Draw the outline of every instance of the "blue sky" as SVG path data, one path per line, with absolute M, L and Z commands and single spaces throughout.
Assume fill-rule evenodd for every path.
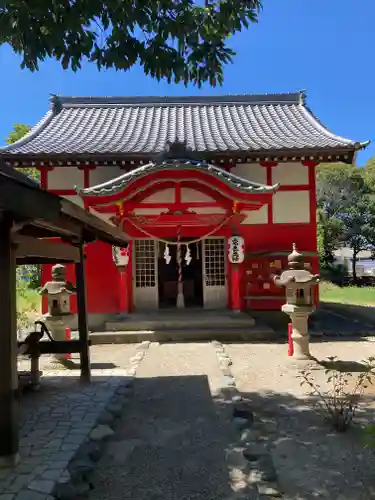
M 224 85 L 220 88 L 212 89 L 207 86 L 202 89 L 157 82 L 145 76 L 139 67 L 125 73 L 113 71 L 98 72 L 95 66 L 86 64 L 80 72 L 64 71 L 55 61 L 45 61 L 37 74 L 19 68 L 20 59 L 6 45 L 0 48 L 1 87 L 0 98 L 0 145 L 16 121 L 34 125 L 48 109 L 50 93 L 65 95 L 179 95 L 194 94 L 291 92 L 303 89 L 307 90 L 308 105 L 321 120 L 337 134 L 359 141 L 370 139 L 374 141 L 358 158 L 358 164 L 363 165 L 367 159 L 375 154 L 375 93 L 373 89 L 375 76 L 373 24 L 375 17 L 375 0 L 358 0 L 359 8 L 355 9 L 353 0 L 264 0 L 264 7 L 259 24 L 233 38 L 231 44 L 237 52 L 234 64 L 226 67 Z

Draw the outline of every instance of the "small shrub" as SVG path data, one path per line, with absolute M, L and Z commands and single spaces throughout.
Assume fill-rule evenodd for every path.
M 344 283 L 348 275 L 348 270 L 345 265 L 341 264 L 330 263 L 329 265 L 321 266 L 320 270 L 320 274 L 322 279 L 333 283 L 337 285 L 342 286 Z
M 300 371 L 301 386 L 308 385 L 311 389 L 310 395 L 318 398 L 317 402 L 319 407 L 331 422 L 334 429 L 339 432 L 345 432 L 352 423 L 362 395 L 365 388 L 372 383 L 373 377 L 375 373 L 375 358 L 371 357 L 360 363 L 339 361 L 337 357 L 328 357 L 328 362 L 322 362 L 321 364 L 326 367 L 325 373 L 328 389 L 324 391 L 321 387 L 315 380 L 311 368 Z
M 18 332 L 30 329 L 34 322 L 34 317 L 40 310 L 41 299 L 37 289 L 29 287 L 29 281 L 25 278 L 24 274 L 17 272 L 16 286 L 17 294 L 17 328 Z
M 24 329 L 28 327 L 29 321 L 26 312 L 17 307 L 17 315 L 16 313 L 17 321 L 17 330 L 19 331 Z M 17 286 L 17 302 L 22 299 L 26 297 L 26 292 L 24 288 L 22 287 Z

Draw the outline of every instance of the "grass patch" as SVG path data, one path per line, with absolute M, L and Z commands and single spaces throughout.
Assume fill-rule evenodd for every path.
M 37 318 L 41 313 L 41 297 L 37 290 L 25 287 L 21 287 L 17 289 L 17 316 L 19 327 L 24 328 L 28 328 Z
M 340 287 L 332 283 L 323 281 L 319 284 L 320 296 L 320 300 L 324 302 L 359 305 L 364 306 L 375 306 L 375 287 L 358 287 L 352 286 L 344 287 Z

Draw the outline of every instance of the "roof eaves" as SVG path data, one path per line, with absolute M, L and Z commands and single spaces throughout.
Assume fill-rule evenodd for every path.
M 53 110 L 49 110 L 39 122 L 36 126 L 31 129 L 29 133 L 17 141 L 11 144 L 4 146 L 0 147 L 0 155 L 7 152 L 11 152 L 16 149 L 29 143 L 41 133 L 48 125 L 54 116 Z
M 152 171 L 165 169 L 166 170 L 182 166 L 183 168 L 198 169 L 206 168 L 209 173 L 211 173 L 224 182 L 229 185 L 235 185 L 236 188 L 244 192 L 255 192 L 259 194 L 271 192 L 273 193 L 278 190 L 280 184 L 270 186 L 251 181 L 249 181 L 224 170 L 219 167 L 203 162 L 188 160 L 173 160 L 160 163 L 152 162 L 146 165 L 139 167 L 116 178 L 93 187 L 83 189 L 75 185 L 75 190 L 79 196 L 99 196 L 116 192 L 122 189 L 131 181 L 138 177 L 143 177 L 147 175 Z
M 368 141 L 361 142 L 357 142 L 355 143 L 356 151 L 358 151 L 366 148 L 371 142 L 371 140 L 366 140 Z
M 296 148 L 271 149 L 224 151 L 219 150 L 213 151 L 198 151 L 199 157 L 208 161 L 214 157 L 226 158 L 254 159 L 257 161 L 262 159 L 271 158 L 278 158 L 278 161 L 294 161 L 299 158 L 303 157 L 307 158 L 312 156 L 316 157 L 328 155 L 333 157 L 355 152 L 368 146 L 371 141 L 363 142 L 352 142 L 334 147 Z M 113 152 L 93 152 L 85 153 L 81 152 L 41 153 L 22 153 L 18 152 L 14 153 L 7 148 L 0 148 L 0 157 L 7 161 L 20 162 L 27 167 L 29 163 L 42 162 L 49 162 L 58 165 L 66 165 L 67 161 L 72 162 L 102 162 L 106 165 L 111 165 L 111 162 L 120 162 L 133 160 L 152 161 L 155 156 L 154 152 L 146 153 L 137 152 L 133 153 Z M 15 143 L 10 146 L 13 146 L 19 143 Z
M 306 118 L 313 127 L 319 130 L 332 139 L 333 139 L 340 143 L 344 146 L 355 147 L 355 141 L 339 136 L 330 131 L 311 110 L 309 107 L 304 104 L 300 106 Z

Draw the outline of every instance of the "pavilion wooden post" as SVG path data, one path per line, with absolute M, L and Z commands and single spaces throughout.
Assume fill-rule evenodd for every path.
M 77 303 L 78 315 L 78 321 L 79 339 L 81 343 L 80 362 L 81 371 L 80 376 L 81 382 L 88 383 L 91 381 L 90 358 L 89 345 L 89 337 L 87 316 L 86 301 L 85 269 L 84 259 L 85 260 L 83 243 L 79 243 L 80 260 L 75 264 L 76 274 Z
M 15 253 L 12 247 L 11 237 L 12 219 L 6 212 L 0 213 L 0 468 L 14 465 L 19 460 L 18 447 L 18 425 L 19 427 L 17 392 L 18 384 L 17 361 L 17 335 L 16 312 L 16 276 Z

